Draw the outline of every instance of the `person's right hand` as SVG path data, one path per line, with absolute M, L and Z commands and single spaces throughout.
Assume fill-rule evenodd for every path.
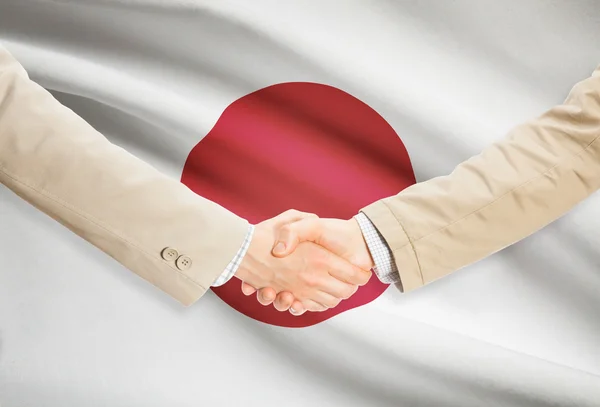
M 301 242 L 313 242 L 362 269 L 367 270 L 374 268 L 374 263 L 357 221 L 353 218 L 348 220 L 332 219 L 321 219 L 315 216 L 306 216 L 280 226 L 277 235 L 278 245 L 272 250 L 275 257 L 284 257 L 290 255 Z M 270 287 L 258 289 L 258 301 L 263 305 L 268 305 L 272 303 L 277 310 L 282 311 L 290 309 L 293 315 L 301 315 L 307 311 L 313 311 L 310 307 L 306 307 L 301 300 L 296 299 L 291 293 L 283 291 L 278 293 Z M 257 291 L 249 285 L 242 283 L 242 292 L 246 295 L 252 295 Z
M 367 283 L 371 275 L 370 270 L 364 270 L 333 254 L 321 246 L 311 242 L 304 242 L 297 245 L 292 253 L 282 258 L 274 257 L 271 252 L 282 225 L 298 220 L 316 216 L 295 211 L 288 211 L 276 217 L 256 225 L 254 235 L 248 251 L 236 273 L 236 277 L 255 289 L 270 287 L 277 293 L 286 292 L 292 295 L 297 301 L 301 301 L 307 311 L 320 311 L 337 306 L 342 299 L 346 299 L 355 293 L 358 287 Z

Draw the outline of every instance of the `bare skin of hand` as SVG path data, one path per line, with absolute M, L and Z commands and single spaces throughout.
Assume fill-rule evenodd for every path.
M 281 293 L 283 298 L 288 297 L 300 302 L 304 308 L 313 311 L 320 311 L 337 306 L 341 300 L 348 298 L 355 293 L 359 286 L 366 284 L 370 277 L 370 272 L 327 250 L 322 246 L 309 241 L 304 242 L 294 241 L 293 249 L 276 256 L 271 254 L 277 237 L 281 237 L 282 231 L 286 231 L 286 225 L 291 225 L 298 219 L 308 220 L 317 218 L 313 215 L 303 213 L 296 211 L 288 211 L 278 216 L 256 225 L 252 242 L 235 276 L 244 281 L 244 286 L 251 286 L 254 290 L 267 288 L 276 294 Z M 263 298 L 259 295 L 260 302 L 264 303 Z M 289 233 L 296 233 L 293 229 Z
M 359 226 L 355 219 L 346 220 L 332 219 L 320 219 L 314 216 L 310 216 L 294 222 L 281 226 L 277 235 L 277 243 L 273 249 L 273 255 L 277 257 L 285 257 L 294 252 L 301 242 L 314 242 L 358 267 L 364 270 L 370 270 L 375 266 Z M 313 311 L 312 304 L 308 304 L 296 297 L 290 291 L 279 292 L 273 287 L 266 287 L 258 290 L 258 299 L 261 304 L 266 305 L 273 303 L 276 309 L 280 311 L 289 311 L 294 315 L 300 315 L 307 311 Z M 257 290 L 250 284 L 242 284 L 242 290 L 245 295 L 253 295 Z

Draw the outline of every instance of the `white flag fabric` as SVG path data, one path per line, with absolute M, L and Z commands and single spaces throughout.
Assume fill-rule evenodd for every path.
M 310 326 L 291 328 L 249 317 L 210 292 L 190 308 L 185 308 L 1 186 L 0 191 L 0 406 L 145 406 L 460 406 L 600 406 L 600 249 L 600 199 L 596 194 L 564 217 L 528 239 L 437 282 L 405 295 L 390 286 L 377 299 Z M 417 182 L 449 173 L 455 166 L 501 137 L 515 125 L 561 102 L 574 83 L 587 77 L 600 62 L 600 10 L 596 1 L 558 2 L 527 0 L 512 3 L 487 1 L 346 1 L 71 0 L 0 0 L 0 41 L 24 66 L 33 78 L 112 141 L 174 178 L 181 179 L 187 159 L 231 104 L 251 93 L 275 85 L 296 82 L 323 84 L 350 94 L 381 115 L 406 146 Z M 249 145 L 248 157 L 258 155 L 257 146 Z

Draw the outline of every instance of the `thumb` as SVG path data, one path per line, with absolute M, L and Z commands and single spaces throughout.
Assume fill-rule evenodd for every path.
M 284 257 L 292 253 L 300 242 L 309 241 L 317 243 L 320 241 L 322 234 L 322 225 L 319 219 L 310 217 L 284 226 L 279 229 L 275 245 L 272 251 L 272 254 L 277 257 Z

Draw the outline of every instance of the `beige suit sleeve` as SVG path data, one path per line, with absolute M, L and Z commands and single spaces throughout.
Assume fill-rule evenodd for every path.
M 110 142 L 77 115 L 54 99 L 51 94 L 30 80 L 24 70 L 6 50 L 0 47 L 0 182 L 24 199 L 100 249 L 143 278 L 184 304 L 189 305 L 199 298 L 222 272 L 241 246 L 247 231 L 248 223 L 220 206 L 198 196 L 177 180 L 168 177 Z M 165 248 L 173 248 L 172 255 L 165 260 L 161 254 Z
M 378 201 L 362 209 L 383 235 L 393 253 L 404 291 L 415 289 L 485 257 L 528 236 L 561 216 L 600 187 L 600 67 L 592 75 L 575 86 L 564 103 L 551 109 L 536 119 L 514 128 L 506 138 L 461 164 L 449 175 L 413 185 L 395 196 Z

